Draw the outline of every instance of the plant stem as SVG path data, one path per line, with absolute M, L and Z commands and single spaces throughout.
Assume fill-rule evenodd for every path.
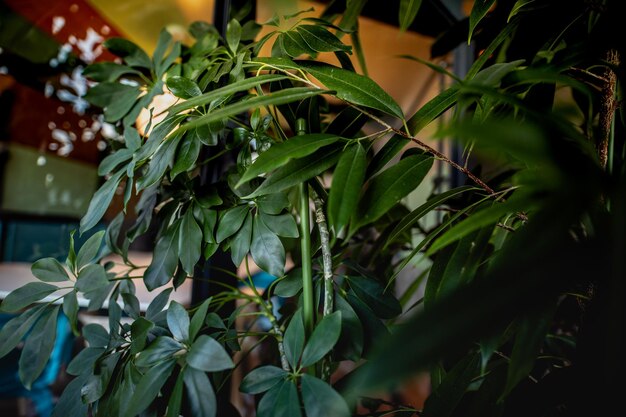
M 600 163 L 603 168 L 607 166 L 609 144 L 611 132 L 611 128 L 616 108 L 615 89 L 617 80 L 617 76 L 613 68 L 607 68 L 604 75 L 605 82 L 602 88 L 600 103 L 599 118 L 599 133 L 596 142 L 596 147 Z M 606 54 L 606 59 L 607 63 L 615 66 L 619 65 L 619 55 L 616 49 L 610 49 Z
M 313 296 L 312 274 L 311 251 L 311 239 L 309 225 L 310 225 L 308 185 L 302 182 L 299 186 L 300 208 L 301 261 L 302 267 L 303 291 L 302 295 L 303 301 L 303 315 L 306 334 L 310 335 L 313 329 L 314 319 Z

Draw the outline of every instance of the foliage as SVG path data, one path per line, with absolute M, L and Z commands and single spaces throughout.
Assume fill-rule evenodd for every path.
M 225 390 L 237 364 L 231 359 L 248 333 L 237 330 L 234 319 L 244 308 L 223 316 L 223 305 L 235 300 L 269 320 L 270 330 L 254 335 L 274 340 L 275 356 L 244 376 L 239 390 L 259 397 L 258 416 L 314 416 L 383 415 L 382 403 L 401 415 L 551 415 L 602 410 L 610 401 L 599 404 L 600 393 L 610 392 L 623 368 L 623 291 L 626 185 L 622 108 L 616 47 L 612 3 L 477 1 L 463 32 L 455 27 L 441 37 L 432 50 L 474 39 L 483 51 L 463 80 L 455 76 L 450 86 L 408 118 L 386 92 L 350 64 L 351 48 L 339 39 L 351 30 L 364 2 L 348 2 L 343 18 L 328 11 L 324 20 L 290 15 L 290 29 L 276 29 L 254 42 L 260 26 L 231 20 L 223 39 L 210 24 L 192 24 L 193 45 L 180 45 L 164 30 L 152 58 L 128 40 L 112 39 L 105 45 L 124 62 L 93 64 L 84 72 L 97 82 L 85 98 L 104 109 L 106 120 L 117 123 L 126 140 L 110 144 L 113 152 L 102 161 L 99 172 L 106 178 L 81 222 L 81 233 L 99 224 L 117 189 L 122 187 L 124 208 L 103 233 L 94 235 L 76 254 L 72 246 L 65 266 L 49 258 L 34 263 L 32 272 L 40 281 L 14 291 L 2 303 L 3 310 L 15 312 L 33 305 L 2 328 L 0 354 L 7 354 L 27 334 L 19 374 L 27 387 L 41 373 L 52 346 L 58 303 L 35 304 L 52 293 L 88 344 L 67 369 L 77 377 L 65 390 L 54 415 L 176 415 L 211 416 L 218 414 L 215 390 Z M 218 284 L 212 297 L 189 309 L 169 300 L 170 289 L 162 290 L 142 314 L 132 280 L 141 278 L 151 291 L 171 282 L 178 287 L 219 250 L 229 253 L 236 266 L 250 258 L 262 269 L 279 279 L 262 293 L 249 277 L 242 279 L 252 292 Z M 467 177 L 468 185 L 440 192 L 410 212 L 401 202 L 423 182 L 436 159 Z M 430 372 L 433 390 L 422 411 L 401 402 L 369 399 L 423 369 Z M 457 139 L 479 164 L 471 171 L 460 161 L 454 161 L 417 139 L 418 132 L 452 108 L 453 116 L 441 121 L 438 136 Z M 129 244 L 147 231 L 156 224 L 154 258 L 143 275 L 127 256 Z M 139 132 L 134 121 L 164 87 L 180 100 Z M 95 324 L 77 328 L 78 295 L 89 300 L 89 311 L 108 303 L 109 329 Z M 398 301 L 394 295 L 394 281 L 404 267 L 419 260 L 423 271 Z M 401 28 L 408 28 L 420 9 L 420 1 L 402 1 Z M 118 275 L 99 261 L 107 251 L 120 255 L 127 269 Z M 132 194 L 140 193 L 134 225 L 121 229 Z M 356 363 L 355 370 L 331 385 L 331 376 L 345 359 Z M 209 180 L 201 173 L 218 160 L 227 167 Z M 273 310 L 272 294 L 290 299 L 278 317 Z M 315 60 L 318 53 L 334 53 L 340 67 Z M 425 277 L 424 295 L 417 304 L 406 304 Z M 315 202 L 316 227 L 308 222 L 309 202 Z M 272 44 L 270 57 L 258 56 L 263 44 Z M 341 101 L 341 111 L 331 111 L 330 99 Z M 379 129 L 364 134 L 366 121 Z M 297 266 L 285 271 L 288 255 Z M 332 172 L 331 186 L 321 179 Z M 265 25 L 278 27 L 279 16 Z M 376 153 L 374 143 L 385 142 Z

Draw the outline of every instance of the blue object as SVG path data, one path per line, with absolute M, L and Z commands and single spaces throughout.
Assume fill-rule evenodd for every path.
M 19 350 L 15 349 L 0 360 L 0 398 L 7 399 L 23 397 L 31 399 L 39 417 L 49 417 L 54 407 L 53 397 L 49 386 L 56 381 L 62 365 L 68 363 L 71 358 L 74 339 L 70 326 L 69 321 L 65 315 L 59 313 L 57 321 L 57 333 L 53 350 L 50 358 L 42 374 L 33 384 L 30 391 L 25 388 L 20 381 L 18 372 Z M 16 315 L 10 314 L 0 314 L 0 328 Z

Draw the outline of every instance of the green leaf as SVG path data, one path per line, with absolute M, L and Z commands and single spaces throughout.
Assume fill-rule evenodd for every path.
M 143 367 L 149 367 L 164 360 L 171 358 L 173 354 L 184 348 L 182 344 L 170 337 L 166 336 L 159 336 L 143 351 L 139 353 L 135 361 L 135 365 Z
M 302 87 L 295 87 L 281 90 L 267 94 L 253 97 L 247 100 L 239 101 L 229 105 L 212 111 L 202 116 L 196 118 L 180 127 L 181 131 L 187 130 L 216 121 L 220 121 L 240 114 L 256 108 L 273 105 L 275 106 L 303 100 L 318 95 L 328 93 L 328 91 L 316 88 Z
M 145 347 L 147 338 L 149 333 L 155 326 L 153 322 L 148 320 L 143 317 L 139 317 L 132 322 L 131 327 L 131 354 L 135 354 L 141 352 Z
M 196 162 L 199 156 L 202 142 L 191 134 L 184 135 L 184 137 L 178 149 L 174 165 L 170 172 L 170 178 L 173 179 L 179 174 L 190 170 Z
M 405 32 L 413 22 L 421 6 L 422 0 L 400 0 L 399 15 L 400 30 Z
M 165 233 L 158 241 L 155 248 L 152 262 L 146 270 L 144 276 L 144 281 L 149 291 L 166 284 L 173 276 L 178 263 L 178 247 L 179 243 L 178 224 L 175 223 L 169 227 Z
M 95 347 L 87 347 L 79 352 L 71 361 L 68 365 L 66 371 L 68 374 L 76 376 L 87 374 L 92 374 L 94 371 L 94 366 L 97 360 L 106 350 L 105 348 Z
M 302 270 L 299 268 L 290 271 L 284 278 L 280 280 L 274 288 L 274 295 L 277 295 L 281 297 L 291 297 L 297 294 L 301 290 L 303 285 L 302 280 Z
M 480 372 L 480 355 L 472 353 L 455 365 L 446 375 L 443 380 L 426 401 L 423 414 L 425 416 L 447 417 L 451 415 L 459 402 L 462 398 L 466 390 L 472 381 Z
M 109 334 L 104 327 L 98 324 L 94 323 L 86 324 L 82 329 L 83 338 L 84 337 L 91 347 L 108 347 L 110 337 Z
M 177 361 L 173 358 L 164 362 L 157 364 L 146 372 L 139 381 L 131 398 L 124 415 L 128 417 L 132 417 L 137 415 L 147 408 L 157 396 L 159 392 L 171 374 Z
M 362 357 L 364 341 L 363 327 L 359 318 L 350 304 L 342 296 L 335 296 L 336 309 L 341 312 L 341 334 L 335 349 L 340 358 L 345 358 L 356 362 Z
M 166 288 L 155 297 L 153 299 L 147 307 L 145 317 L 149 320 L 153 322 L 158 313 L 160 313 L 167 304 L 169 299 L 169 296 L 173 289 L 171 288 Z
M 38 305 L 15 317 L 6 322 L 0 330 L 0 358 L 3 357 L 14 349 L 21 341 L 23 337 L 30 329 L 34 324 L 42 315 L 46 309 L 46 305 Z
M 409 144 L 412 140 L 399 135 L 393 135 L 374 156 L 371 162 L 368 164 L 366 176 L 369 178 L 379 171 L 383 169 L 387 163 L 388 163 Z
M 323 381 L 307 374 L 303 374 L 301 378 L 301 384 L 302 396 L 307 417 L 349 417 L 351 414 L 346 402 L 330 385 Z
M 356 209 L 361 189 L 364 180 L 366 165 L 366 151 L 359 142 L 347 148 L 341 155 L 337 165 L 333 174 L 332 184 L 328 199 L 328 212 L 329 222 L 337 233 L 346 225 Z
M 352 138 L 359 133 L 359 132 L 368 120 L 369 118 L 356 108 L 348 106 L 340 112 L 330 123 L 324 132 L 347 138 Z
M 478 24 L 484 17 L 495 2 L 495 0 L 476 0 L 473 6 L 471 11 L 469 23 L 468 44 L 471 42 L 472 35 L 475 29 Z
M 121 170 L 112 176 L 96 191 L 91 200 L 86 214 L 83 217 L 80 222 L 80 233 L 82 234 L 95 226 L 101 219 L 108 208 L 115 192 L 120 183 L 125 170 Z
M 304 346 L 305 332 L 302 317 L 302 311 L 298 310 L 293 316 L 285 332 L 283 343 L 284 343 L 285 355 L 291 366 L 295 369 L 297 368 Z
M 77 321 L 78 313 L 78 309 L 79 309 L 76 291 L 69 291 L 63 298 L 63 311 L 68 319 L 73 332 L 77 337 L 78 333 Z
M 278 192 L 303 182 L 325 171 L 334 165 L 339 158 L 341 150 L 339 148 L 333 149 L 327 149 L 323 148 L 312 154 L 303 158 L 291 161 L 282 167 L 273 172 L 249 197 L 254 197 Z
M 231 252 L 231 257 L 233 264 L 237 266 L 240 265 L 250 249 L 252 234 L 252 214 L 247 212 L 244 222 L 240 229 L 231 240 L 230 244 Z
M 190 321 L 189 316 L 186 310 L 182 305 L 175 301 L 172 301 L 167 310 L 167 321 L 168 327 L 176 340 L 184 342 L 189 340 L 189 331 Z
M 26 388 L 30 390 L 32 384 L 42 373 L 52 353 L 56 337 L 57 321 L 57 317 L 60 306 L 57 305 L 47 310 L 37 322 L 26 339 L 24 345 L 19 361 L 19 375 L 20 379 Z
M 81 270 L 76 280 L 75 287 L 78 291 L 85 293 L 98 290 L 107 287 L 109 283 L 106 272 L 103 266 L 98 264 L 90 264 Z
M 386 91 L 369 78 L 338 67 L 312 61 L 297 61 L 298 65 L 307 72 L 312 75 L 328 88 L 336 91 L 336 96 L 342 99 L 354 104 L 376 109 L 404 120 L 404 116 L 400 107 Z
M 184 383 L 183 384 L 184 377 L 184 373 L 180 372 L 178 376 L 175 384 L 173 388 L 168 402 L 167 411 L 165 417 L 179 417 L 181 413 L 181 408 L 182 404 Z
M 190 406 L 191 415 L 195 417 L 216 417 L 217 405 L 215 395 L 210 381 L 204 372 L 187 366 L 184 371 L 184 381 Z
M 321 26 L 311 25 L 298 25 L 295 29 L 309 48 L 316 52 L 331 52 L 338 51 L 351 52 L 351 47 L 342 43 L 338 38 L 329 31 Z
M 360 200 L 357 212 L 355 230 L 359 227 L 370 223 L 378 219 L 412 191 L 420 185 L 432 166 L 433 162 L 433 158 L 427 155 L 412 155 L 403 159 L 394 165 L 379 174 L 373 178 L 366 184 L 366 188 Z
M 233 19 L 227 24 L 226 35 L 226 39 L 229 49 L 234 53 L 236 53 L 238 48 L 241 37 L 241 25 L 237 20 Z
M 95 259 L 102 245 L 102 240 L 106 231 L 99 231 L 91 236 L 81 247 L 77 255 L 76 261 L 77 269 L 79 270 L 89 263 Z
M 7 312 L 15 312 L 24 308 L 35 302 L 39 301 L 49 295 L 53 293 L 58 289 L 56 286 L 42 282 L 30 282 L 21 287 L 14 290 L 6 296 L 2 302 L 0 310 Z
M 260 154 L 253 164 L 249 167 L 236 185 L 237 188 L 244 183 L 262 174 L 267 173 L 284 165 L 292 159 L 301 158 L 311 154 L 324 146 L 330 145 L 340 139 L 338 136 L 323 134 L 308 134 L 293 137 L 283 142 L 275 144 L 266 151 Z
M 193 215 L 193 210 L 188 209 L 181 221 L 178 234 L 178 254 L 181 264 L 188 275 L 192 276 L 194 272 L 195 267 L 199 260 L 201 255 L 201 247 L 203 235 L 201 228 L 197 223 Z
M 218 243 L 223 241 L 237 232 L 243 224 L 249 211 L 248 205 L 241 205 L 232 208 L 225 211 L 223 216 L 219 220 L 216 238 Z
M 111 62 L 98 62 L 89 65 L 83 70 L 82 75 L 95 81 L 100 82 L 112 82 L 117 80 L 121 76 L 126 74 L 139 75 L 140 72 L 127 66 Z
M 211 298 L 208 298 L 197 308 L 191 319 L 189 330 L 189 340 L 191 341 L 195 340 L 196 337 L 202 326 L 207 315 L 208 308 L 211 302 Z
M 291 381 L 285 380 L 276 385 L 265 394 L 259 403 L 257 411 L 257 417 L 301 417 L 300 403 L 296 386 Z
M 388 236 L 386 246 L 408 230 L 420 219 L 425 215 L 431 212 L 435 208 L 444 203 L 448 200 L 455 197 L 464 192 L 474 190 L 478 190 L 478 188 L 470 186 L 461 186 L 437 195 L 431 198 L 425 203 L 420 206 L 404 217 L 396 227 L 392 230 Z
M 222 345 L 210 336 L 206 335 L 200 335 L 192 345 L 186 357 L 187 364 L 196 369 L 208 372 L 215 372 L 233 368 L 234 364 L 232 360 Z
M 105 120 L 109 122 L 116 122 L 126 115 L 134 105 L 141 92 L 139 87 L 113 82 L 102 82 L 88 90 L 84 97 L 88 102 L 104 109 Z
M 281 46 L 283 51 L 289 56 L 294 58 L 304 54 L 310 55 L 314 55 L 316 52 L 312 49 L 309 46 L 304 40 L 301 34 L 294 30 L 290 30 L 279 34 L 275 42 L 277 44 Z
M 126 148 L 122 148 L 110 154 L 104 158 L 98 167 L 98 176 L 104 176 L 108 174 L 120 165 L 127 162 L 131 160 L 133 156 L 134 150 Z
M 187 99 L 199 96 L 203 93 L 195 82 L 187 78 L 179 76 L 172 76 L 167 78 L 166 84 L 168 88 L 175 96 L 180 98 Z
M 451 107 L 457 103 L 459 95 L 459 88 L 455 85 L 444 91 L 419 108 L 415 114 L 407 121 L 407 125 L 412 136 L 415 136 L 425 127 Z
M 276 277 L 280 277 L 284 275 L 285 257 L 285 250 L 279 238 L 269 229 L 257 214 L 253 220 L 253 227 L 252 240 L 250 248 L 251 255 L 256 264 L 263 270 Z
M 315 328 L 308 341 L 303 351 L 301 362 L 301 367 L 307 367 L 319 361 L 334 347 L 338 340 L 341 332 L 341 311 L 335 311 L 329 315 L 325 316 Z
M 288 213 L 280 215 L 269 215 L 262 212 L 258 215 L 260 215 L 261 219 L 266 226 L 274 233 L 279 236 L 293 238 L 299 237 L 298 227 L 294 218 L 292 214 Z
M 85 376 L 78 377 L 70 381 L 63 391 L 57 402 L 57 403 L 52 413 L 52 417 L 83 416 L 87 415 L 88 411 L 88 405 L 83 403 L 81 396 L 81 390 L 87 381 L 88 375 L 83 375 Z
M 132 42 L 122 38 L 111 38 L 104 41 L 104 46 L 112 53 L 124 59 L 127 64 L 132 67 L 141 67 L 150 69 L 152 65 L 150 58 L 142 49 Z
M 137 192 L 161 182 L 168 167 L 172 164 L 178 145 L 182 138 L 182 134 L 174 134 L 165 139 L 163 143 L 156 151 L 149 162 L 148 167 L 143 176 L 138 179 L 136 183 L 136 188 Z
M 281 213 L 283 209 L 289 207 L 289 201 L 287 197 L 284 193 L 276 193 L 274 194 L 269 194 L 258 197 L 255 201 L 260 211 L 272 215 L 276 215 Z
M 358 277 L 347 277 L 350 286 L 360 300 L 377 314 L 380 318 L 389 319 L 396 317 L 403 311 L 398 300 L 389 292 L 385 292 L 385 288 L 379 281 L 369 277 L 363 276 Z
M 69 280 L 69 277 L 64 267 L 54 258 L 44 258 L 35 262 L 31 267 L 32 274 L 40 280 L 47 282 L 63 282 Z
M 258 394 L 266 391 L 274 387 L 277 383 L 286 379 L 288 373 L 284 370 L 275 366 L 268 365 L 257 368 L 247 374 L 243 379 L 240 386 L 240 391 L 249 394 Z

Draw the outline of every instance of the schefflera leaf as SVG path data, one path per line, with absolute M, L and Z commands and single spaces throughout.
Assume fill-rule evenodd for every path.
M 328 211 L 329 221 L 337 233 L 346 225 L 353 214 L 357 205 L 361 188 L 364 180 L 367 161 L 366 160 L 366 152 L 363 146 L 357 143 L 347 148 L 342 154 L 333 175 L 333 180 L 329 195 L 328 204 Z

